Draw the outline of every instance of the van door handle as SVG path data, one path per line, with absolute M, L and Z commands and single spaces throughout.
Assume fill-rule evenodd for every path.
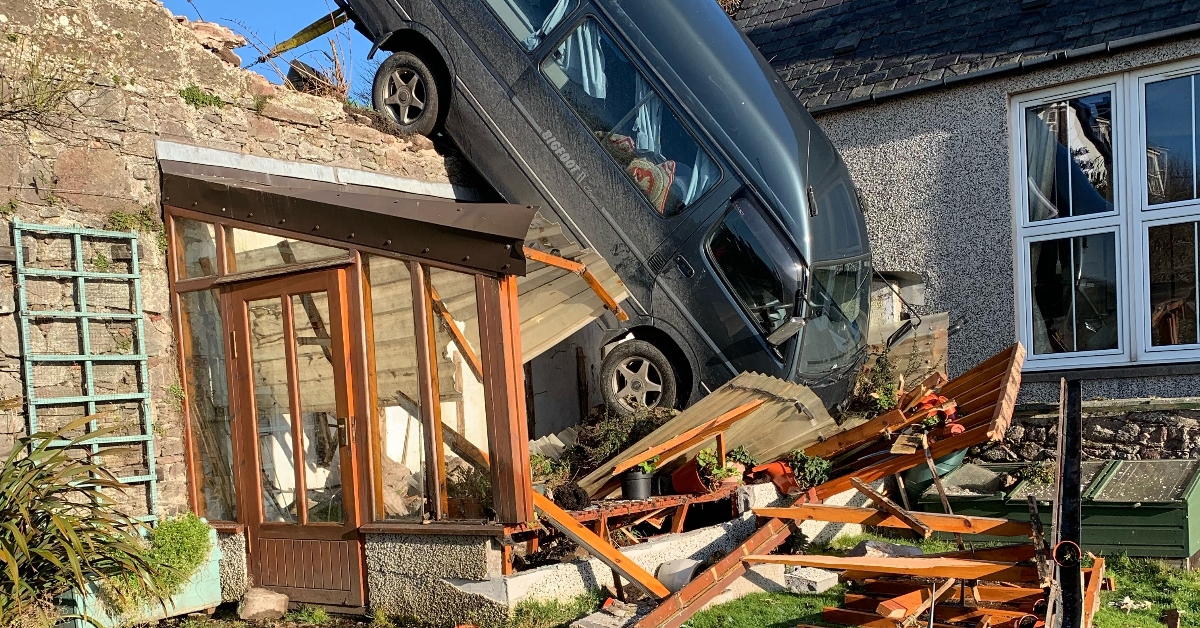
M 693 277 L 695 273 L 694 269 L 686 259 L 682 256 L 676 256 L 675 262 L 681 273 L 685 278 L 689 278 Z

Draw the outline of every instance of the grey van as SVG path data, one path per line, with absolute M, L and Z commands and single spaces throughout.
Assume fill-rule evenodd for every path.
M 390 56 L 383 61 L 374 80 L 374 105 L 407 131 L 426 134 L 441 128 L 508 202 L 540 206 L 548 218 L 560 221 L 581 244 L 601 252 L 628 286 L 630 320 L 612 332 L 608 340 L 624 339 L 605 356 L 600 373 L 607 402 L 627 407 L 634 403 L 683 407 L 742 371 L 754 371 L 808 384 L 831 406 L 844 400 L 865 352 L 872 270 L 865 225 L 855 188 L 844 164 L 822 131 L 714 0 L 339 0 L 359 31 Z

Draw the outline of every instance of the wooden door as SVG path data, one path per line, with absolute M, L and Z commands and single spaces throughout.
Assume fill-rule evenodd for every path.
M 358 478 L 351 434 L 352 409 L 344 270 L 334 269 L 255 282 L 227 288 L 224 295 L 232 324 L 236 401 L 239 415 L 248 419 L 240 422 L 240 486 L 248 531 L 250 571 L 254 584 L 284 593 L 296 602 L 353 607 L 364 605 L 362 546 L 357 530 L 360 523 L 356 499 Z

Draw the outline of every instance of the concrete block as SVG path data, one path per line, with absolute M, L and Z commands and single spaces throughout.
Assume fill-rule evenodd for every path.
M 702 563 L 697 560 L 684 558 L 665 562 L 660 565 L 655 576 L 671 593 L 676 593 L 692 579 L 697 569 Z
M 923 554 L 922 550 L 917 547 L 902 545 L 871 540 L 861 542 L 849 551 L 847 557 L 897 557 L 918 556 Z
M 238 607 L 239 618 L 245 621 L 267 621 L 280 619 L 286 613 L 289 599 L 287 595 L 281 594 L 267 589 L 255 587 L 247 591 Z
M 789 566 L 785 571 L 785 582 L 787 589 L 795 593 L 805 594 L 814 593 L 822 593 L 838 585 L 838 576 L 836 572 L 815 568 Z

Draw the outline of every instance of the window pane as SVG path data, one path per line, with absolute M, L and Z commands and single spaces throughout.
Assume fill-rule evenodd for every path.
M 870 292 L 872 272 L 870 262 L 866 260 L 812 269 L 812 317 L 806 326 L 797 372 L 808 379 L 814 379 L 844 367 L 854 360 L 868 330 L 870 314 Z
M 212 224 L 177 217 L 173 219 L 177 249 L 174 254 L 178 280 L 217 275 L 215 228 Z
M 1114 232 L 1093 235 L 1036 242 L 1030 244 L 1030 258 L 1034 354 L 1041 354 L 1118 349 L 1118 320 L 1116 290 L 1116 253 Z
M 492 517 L 491 470 L 485 458 L 490 452 L 488 437 L 486 409 L 480 362 L 478 316 L 474 276 L 435 268 L 430 270 L 430 291 L 434 320 L 433 324 L 444 450 L 449 517 L 453 519 L 483 519 Z
M 260 475 L 264 520 L 270 522 L 297 522 L 296 476 L 292 452 L 294 448 L 284 340 L 284 322 L 282 302 L 277 298 L 248 302 L 250 343 L 254 389 L 254 402 L 261 461 Z
M 1150 286 L 1150 321 L 1151 342 L 1153 346 L 1161 346 L 1197 343 L 1197 297 L 1198 287 L 1197 229 L 1200 223 L 1187 222 L 1177 224 L 1150 228 L 1148 255 Z
M 328 293 L 322 291 L 291 296 L 295 341 L 295 355 L 303 446 L 307 516 L 309 522 L 342 522 L 342 484 L 340 476 L 340 439 L 330 325 Z
M 376 400 L 375 416 L 377 435 L 373 440 L 375 458 L 380 480 L 376 487 L 376 517 L 380 519 L 419 521 L 423 518 L 425 497 L 425 470 L 423 428 L 410 273 L 406 262 L 377 256 L 364 256 L 364 266 L 370 290 L 371 329 L 375 376 L 372 381 Z
M 1026 110 L 1027 161 L 1030 221 L 1035 221 L 1093 214 L 1113 211 L 1113 188 L 1112 117 L 1111 94 L 1103 93 L 1030 108 Z
M 535 49 L 541 42 L 576 6 L 578 0 L 486 0 L 501 21 L 516 37 L 528 51 Z
M 1146 84 L 1147 182 L 1147 201 L 1149 205 L 1195 199 L 1194 156 L 1193 75 Z
M 610 155 L 634 182 L 659 214 L 674 215 L 698 200 L 720 177 L 717 165 L 665 103 L 640 72 L 603 32 L 594 20 L 588 19 L 583 22 L 545 62 L 543 71 Z
M 220 313 L 219 298 L 217 291 L 199 291 L 180 294 L 183 333 L 184 367 L 193 445 L 199 468 L 193 479 L 199 483 L 203 511 L 197 514 L 214 521 L 237 521 L 237 513 L 234 483 L 230 408 L 225 368 L 224 337 Z
M 349 257 L 346 250 L 284 237 L 232 228 L 228 228 L 226 237 L 229 250 L 230 273 L 240 273 L 309 262 Z
M 790 318 L 795 302 L 795 287 L 791 282 L 786 286 L 779 264 L 794 263 L 794 257 L 783 255 L 784 244 L 771 234 L 771 230 L 762 218 L 744 202 L 738 202 L 716 230 L 709 245 L 710 255 L 725 281 L 751 319 L 766 333 L 773 331 Z

